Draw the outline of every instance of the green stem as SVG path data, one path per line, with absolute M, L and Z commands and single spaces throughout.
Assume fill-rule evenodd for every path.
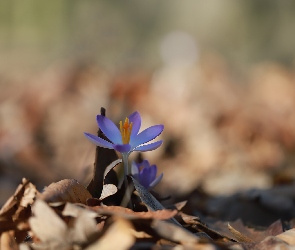
M 122 158 L 124 167 L 124 179 L 125 189 L 127 193 L 128 187 L 127 175 L 129 174 L 128 161 L 128 154 L 122 154 Z
M 130 199 L 131 199 L 131 193 L 129 185 L 128 186 L 127 175 L 129 174 L 128 159 L 128 154 L 122 154 L 123 163 L 124 167 L 124 177 L 125 191 L 125 195 L 123 201 L 125 207 L 125 203 L 124 200 L 126 201 L 127 205 L 128 208 L 132 209 L 132 203 Z

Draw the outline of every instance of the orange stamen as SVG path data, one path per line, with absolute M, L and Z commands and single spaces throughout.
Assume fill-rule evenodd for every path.
M 129 144 L 132 128 L 132 121 L 131 123 L 127 117 L 124 122 L 124 125 L 122 121 L 121 120 L 119 124 L 120 126 L 120 131 L 122 138 L 123 145 L 124 144 Z

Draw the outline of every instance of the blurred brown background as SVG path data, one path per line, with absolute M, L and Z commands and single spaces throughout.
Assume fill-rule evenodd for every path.
M 166 128 L 161 136 L 166 142 L 159 150 L 143 154 L 152 163 L 156 163 L 165 176 L 157 191 L 165 194 L 185 194 L 200 185 L 210 194 L 227 194 L 252 187 L 265 188 L 294 181 L 295 119 L 294 51 L 295 37 L 295 2 L 290 0 L 208 1 L 76 1 L 72 0 L 46 1 L 33 0 L 25 1 L 1 0 L 0 8 L 0 205 L 12 194 L 22 177 L 29 178 L 40 189 L 54 181 L 58 181 L 64 178 L 74 178 L 86 185 L 89 180 L 94 159 L 95 146 L 84 138 L 83 131 L 95 133 L 97 129 L 95 116 L 99 113 L 101 105 L 107 109 L 107 115 L 117 122 L 135 110 L 142 114 L 144 128 L 161 122 Z

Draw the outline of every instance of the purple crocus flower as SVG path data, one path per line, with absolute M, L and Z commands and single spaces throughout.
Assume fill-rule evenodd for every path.
M 154 139 L 162 133 L 164 126 L 162 125 L 155 125 L 150 127 L 139 133 L 141 125 L 141 118 L 139 112 L 134 112 L 122 122 L 122 120 L 119 124 L 119 128 L 109 119 L 102 115 L 97 115 L 97 122 L 99 127 L 104 134 L 110 141 L 110 142 L 89 133 L 84 133 L 87 139 L 88 139 L 96 145 L 106 148 L 113 149 L 125 155 L 129 155 L 133 151 L 151 151 L 158 148 L 162 144 L 162 140 L 148 144 L 147 143 Z
M 132 162 L 131 171 L 132 176 L 143 186 L 147 189 L 150 190 L 154 187 L 160 182 L 163 177 L 163 173 L 162 173 L 157 177 L 156 178 L 157 172 L 157 166 L 155 165 L 150 165 L 148 161 L 146 160 L 145 160 L 140 163 L 138 163 Z

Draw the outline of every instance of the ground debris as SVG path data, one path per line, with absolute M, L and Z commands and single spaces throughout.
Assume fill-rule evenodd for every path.
M 59 249 L 65 250 L 72 249 L 76 250 L 85 249 L 89 250 L 96 249 L 205 249 L 235 249 L 239 250 L 258 249 L 276 249 L 280 247 L 287 249 L 295 249 L 294 229 L 285 229 L 282 223 L 279 219 L 267 227 L 247 226 L 240 220 L 228 221 L 190 215 L 183 212 L 189 203 L 185 201 L 169 206 L 174 209 L 167 209 L 163 206 L 147 211 L 145 206 L 133 205 L 137 207 L 136 211 L 120 206 L 103 204 L 104 199 L 97 205 L 90 205 L 86 202 L 72 202 L 68 200 L 52 202 L 45 201 L 31 182 L 23 179 L 22 183 L 17 189 L 14 195 L 10 197 L 0 212 L 0 227 L 1 231 L 0 242 L 1 249 L 19 250 Z M 146 190 L 140 190 L 140 197 L 144 193 L 145 197 L 152 195 Z M 137 195 L 131 196 L 134 203 L 141 201 Z M 55 188 L 55 183 L 51 187 Z

